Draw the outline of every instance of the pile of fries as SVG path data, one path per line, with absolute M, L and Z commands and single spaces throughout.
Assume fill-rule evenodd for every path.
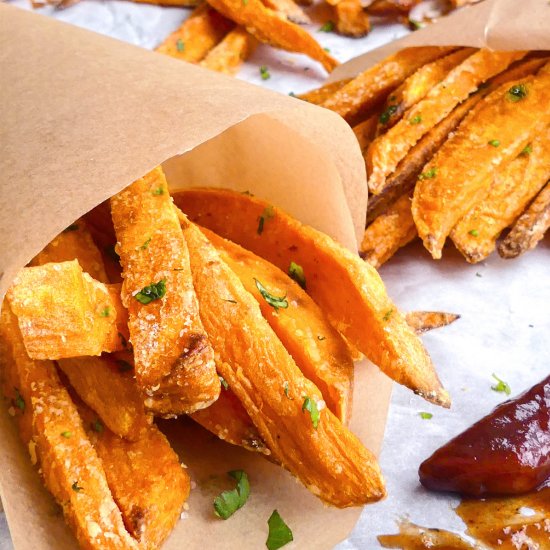
M 420 47 L 401 50 L 352 79 L 335 82 L 301 96 L 304 100 L 321 105 L 338 113 L 351 124 L 361 147 L 366 164 L 370 197 L 366 229 L 359 253 L 374 267 L 382 265 L 400 248 L 419 236 L 434 259 L 440 259 L 447 236 L 470 263 L 485 260 L 496 248 L 502 258 L 513 258 L 536 246 L 550 226 L 550 57 L 544 52 L 496 52 L 483 49 Z
M 158 548 L 176 523 L 190 491 L 189 475 L 152 418 L 187 415 L 222 439 L 265 456 L 288 470 L 325 503 L 338 507 L 358 506 L 384 497 L 384 483 L 376 459 L 346 427 L 350 419 L 355 356 L 364 354 L 389 376 L 434 403 L 447 407 L 451 403 L 416 332 L 453 322 L 455 317 L 436 313 L 403 315 L 390 300 L 376 270 L 323 234 L 298 222 L 276 207 L 248 194 L 215 189 L 193 189 L 171 194 L 160 166 L 68 227 L 18 273 L 3 302 L 0 326 L 2 389 L 21 436 L 48 489 L 62 507 L 66 519 L 83 548 Z

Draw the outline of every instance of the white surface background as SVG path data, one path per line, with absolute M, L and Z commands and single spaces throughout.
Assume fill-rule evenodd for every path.
M 430 494 L 419 485 L 417 475 L 418 465 L 438 447 L 505 399 L 505 395 L 491 391 L 493 372 L 510 384 L 514 395 L 538 382 L 548 373 L 550 320 L 550 287 L 547 274 L 550 267 L 550 245 L 548 237 L 536 250 L 514 261 L 504 261 L 494 255 L 486 262 L 470 267 L 450 245 L 446 250 L 442 261 L 432 261 L 418 243 L 403 250 L 380 270 L 392 298 L 404 310 L 439 310 L 460 313 L 463 317 L 453 325 L 426 335 L 424 340 L 443 381 L 454 399 L 451 411 L 439 409 L 395 385 L 381 460 L 389 495 L 385 501 L 365 508 L 359 522 L 347 541 L 338 546 L 339 550 L 372 549 L 379 548 L 376 535 L 395 532 L 397 519 L 404 516 L 421 525 L 464 530 L 461 521 L 451 510 L 459 501 L 452 496 Z M 119 1 L 84 1 L 65 10 L 42 8 L 41 13 L 148 48 L 153 48 L 189 14 L 189 10 L 140 5 Z M 239 78 L 285 93 L 298 93 L 318 86 L 326 76 L 319 65 L 303 56 L 277 51 L 261 45 L 239 74 Z M 319 7 L 309 10 L 316 23 L 310 27 L 316 38 L 341 62 L 407 33 L 403 25 L 383 23 L 362 39 L 348 39 L 317 30 L 330 17 L 326 9 Z M 12 549 L 3 513 L 0 513 L 0 550 Z M 264 82 L 260 79 L 260 65 L 267 65 L 272 77 Z M 297 541 L 286 548 L 307 548 L 307 541 Z M 432 420 L 423 420 L 418 414 L 423 411 L 433 413 Z M 12 4 L 29 8 L 25 0 L 14 0 Z

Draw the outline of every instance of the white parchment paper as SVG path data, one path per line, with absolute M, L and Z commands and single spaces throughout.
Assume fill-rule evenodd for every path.
M 503 401 L 506 396 L 491 390 L 493 372 L 509 383 L 514 395 L 526 389 L 547 375 L 550 356 L 550 343 L 546 336 L 550 331 L 550 285 L 548 279 L 550 264 L 550 243 L 548 238 L 534 251 L 514 261 L 505 261 L 495 256 L 476 266 L 469 266 L 452 247 L 446 248 L 443 261 L 433 262 L 418 242 L 404 249 L 380 270 L 392 299 L 404 310 L 441 310 L 460 313 L 463 317 L 453 325 L 426 335 L 424 340 L 445 385 L 453 397 L 453 408 L 449 411 L 433 407 L 401 387 L 395 386 L 381 460 L 381 464 L 387 480 L 389 496 L 384 502 L 367 507 L 349 539 L 338 546 L 339 550 L 372 549 L 379 548 L 376 535 L 394 532 L 396 519 L 405 516 L 422 525 L 463 530 L 464 526 L 452 510 L 459 500 L 451 496 L 430 494 L 418 485 L 417 470 L 420 462 L 442 444 Z M 189 10 L 141 5 L 120 1 L 86 1 L 65 10 L 43 7 L 41 13 L 147 48 L 153 48 L 189 14 Z M 318 86 L 327 76 L 319 65 L 304 56 L 277 51 L 261 45 L 237 77 L 285 93 L 298 93 Z M 317 30 L 331 16 L 322 6 L 309 11 L 315 23 L 309 27 L 321 44 L 342 62 L 407 33 L 402 25 L 387 23 L 375 27 L 367 38 L 349 39 Z M 12 549 L 3 513 L 0 513 L 0 550 Z M 258 70 L 261 65 L 269 67 L 271 79 L 263 81 Z M 296 541 L 286 548 L 307 548 L 307 541 Z M 423 420 L 418 414 L 423 411 L 433 413 L 433 419 Z M 14 0 L 12 4 L 28 9 L 27 0 Z

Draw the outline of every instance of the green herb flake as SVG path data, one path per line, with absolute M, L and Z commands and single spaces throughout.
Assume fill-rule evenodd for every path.
M 491 389 L 496 392 L 502 392 L 506 394 L 506 395 L 510 395 L 511 393 L 511 389 L 508 383 L 507 383 L 501 379 L 494 373 L 493 372 L 492 376 L 497 382 L 498 383 L 493 385 L 492 384 Z
M 317 338 L 320 341 L 326 340 L 326 337 L 321 335 L 318 335 Z
M 73 482 L 73 483 L 71 487 L 73 491 L 77 492 L 77 493 L 83 490 L 84 489 L 80 486 L 79 486 L 77 481 Z
M 219 376 L 219 379 L 221 384 L 225 390 L 227 390 L 229 389 L 229 385 L 225 379 L 221 376 Z
M 144 305 L 148 304 L 155 300 L 160 299 L 166 294 L 166 279 L 162 279 L 156 283 L 153 283 L 143 288 L 134 296 L 137 301 Z
M 176 43 L 176 48 L 178 52 L 184 52 L 185 48 L 185 44 L 181 38 L 178 38 L 177 42 Z
M 291 97 L 297 97 L 295 93 L 292 91 L 287 94 Z
M 21 395 L 19 390 L 18 388 L 14 388 L 15 392 L 15 398 L 12 402 L 14 406 L 18 408 L 23 412 L 25 412 L 26 405 L 25 401 Z
M 91 423 L 91 429 L 97 433 L 103 433 L 104 429 L 104 425 L 103 424 L 100 420 L 98 417 L 94 422 Z
M 63 233 L 75 231 L 79 230 L 79 225 L 77 224 L 72 224 L 63 230 Z
M 474 237 L 478 237 L 479 235 L 479 233 L 477 229 L 473 229 L 469 231 L 468 234 Z
M 394 311 L 394 309 L 392 308 L 386 312 L 383 317 L 383 321 L 387 322 L 391 317 Z
M 395 105 L 390 105 L 380 114 L 379 118 L 379 122 L 384 125 L 388 123 L 390 119 L 397 111 L 398 107 Z
M 287 381 L 285 381 L 283 387 L 284 387 L 284 391 L 285 395 L 289 400 L 293 400 L 293 399 L 289 394 L 289 382 Z
M 289 276 L 296 282 L 305 290 L 306 288 L 306 281 L 303 269 L 300 265 L 292 261 L 291 260 L 288 272 Z
M 478 272 L 476 272 L 476 277 L 481 278 L 482 278 L 482 274 Z
M 60 435 L 65 438 L 67 438 L 67 439 L 72 437 L 72 432 L 70 431 L 62 431 Z
M 258 225 L 257 232 L 260 236 L 263 232 L 265 222 L 270 219 L 274 218 L 275 214 L 274 206 L 270 205 L 265 208 L 261 214 L 258 219 Z
M 281 517 L 277 510 L 275 509 L 268 520 L 268 537 L 266 541 L 266 547 L 270 550 L 277 550 L 294 540 L 292 531 L 291 530 Z
M 268 80 L 271 76 L 269 72 L 269 70 L 267 66 L 264 65 L 259 68 L 260 74 L 262 80 Z
M 317 404 L 314 400 L 305 395 L 304 400 L 302 407 L 302 412 L 308 411 L 310 415 L 313 427 L 317 429 L 319 423 L 320 417 L 320 413 Z
M 410 19 L 410 17 L 408 21 L 410 29 L 414 31 L 417 30 L 421 29 L 426 25 L 418 20 Z
M 126 372 L 132 370 L 134 367 L 128 362 L 124 360 L 120 359 L 118 361 L 117 359 L 118 368 L 119 372 Z
M 528 90 L 524 84 L 520 84 L 510 87 L 506 94 L 506 98 L 510 101 L 514 103 L 523 100 L 528 94 Z
M 330 49 L 331 48 L 325 47 L 322 49 L 328 53 L 330 53 Z
M 267 303 L 273 307 L 276 311 L 280 308 L 284 309 L 288 308 L 288 302 L 286 299 L 286 295 L 282 297 L 272 296 L 274 295 L 270 294 L 260 281 L 254 278 L 255 283 L 258 290 Z
M 329 33 L 333 31 L 335 26 L 333 21 L 330 21 L 330 20 L 326 22 L 319 28 L 319 32 L 324 32 Z
M 489 141 L 488 144 L 496 148 L 500 146 L 500 141 L 497 139 L 493 139 Z
M 422 118 L 421 115 L 417 115 L 413 117 L 413 118 L 409 120 L 409 124 L 412 125 L 417 125 L 421 123 L 422 122 Z
M 247 474 L 242 470 L 236 470 L 228 472 L 229 476 L 236 480 L 237 484 L 235 489 L 223 492 L 215 498 L 213 503 L 215 514 L 222 519 L 227 519 L 245 504 L 250 494 L 250 488 Z
M 436 177 L 437 173 L 437 169 L 436 167 L 432 167 L 419 175 L 418 178 L 419 180 L 432 179 Z
M 141 250 L 146 250 L 148 247 L 151 241 L 151 237 L 149 237 L 140 247 Z
M 432 419 L 433 415 L 432 413 L 426 412 L 419 412 L 419 415 L 422 419 L 427 420 Z
M 154 196 L 160 196 L 164 194 L 164 188 L 162 185 L 157 188 L 151 191 Z
M 528 145 L 524 147 L 524 148 L 520 153 L 520 155 L 528 155 L 532 153 L 532 146 L 533 145 L 529 144 Z
M 100 312 L 100 316 L 103 317 L 109 317 L 110 315 L 110 308 L 111 307 L 107 306 Z

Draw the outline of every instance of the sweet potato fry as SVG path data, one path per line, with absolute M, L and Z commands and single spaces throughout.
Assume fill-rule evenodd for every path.
M 257 45 L 257 40 L 244 28 L 239 26 L 228 33 L 206 56 L 200 64 L 204 67 L 215 71 L 227 74 L 235 74 L 238 70 L 243 62 L 252 54 Z
M 507 259 L 514 258 L 535 247 L 550 227 L 550 183 L 549 181 L 543 189 L 528 208 L 519 218 L 508 235 L 498 246 L 498 252 L 501 257 Z
M 470 263 L 476 263 L 486 258 L 495 248 L 497 239 L 502 231 L 517 219 L 550 178 L 550 126 L 544 126 L 538 129 L 531 145 L 527 147 L 526 151 L 494 174 L 488 195 L 464 216 L 453 229 L 450 236 L 457 248 Z M 500 146 L 497 139 L 492 146 Z
M 341 88 L 346 84 L 352 80 L 348 78 L 326 84 L 320 87 L 304 93 L 297 96 L 298 98 L 313 104 L 320 105 Z
M 377 135 L 381 135 L 400 120 L 405 112 L 428 94 L 431 89 L 444 79 L 451 70 L 475 52 L 475 48 L 462 48 L 421 67 L 409 77 L 394 91 L 390 95 L 382 109 L 377 130 Z
M 142 3 L 156 5 L 166 6 L 189 7 L 194 7 L 198 6 L 201 2 L 201 0 L 130 0 L 133 2 L 138 3 Z
M 217 399 L 220 391 L 220 383 L 216 373 L 213 352 L 199 317 L 199 308 L 193 285 L 187 248 L 162 169 L 159 167 L 111 198 L 112 217 L 118 241 L 117 248 L 123 268 L 124 280 L 121 293 L 122 301 L 129 313 L 128 325 L 134 352 L 136 379 L 140 388 L 148 397 L 145 402 L 146 407 L 162 415 L 189 413 L 207 406 Z
M 386 96 L 406 78 L 426 63 L 430 62 L 451 52 L 456 48 L 422 47 L 404 49 L 389 57 L 360 74 L 350 82 L 337 91 L 321 105 L 340 114 L 349 124 L 354 125 L 368 117 L 371 109 L 385 100 Z
M 422 136 L 450 113 L 460 102 L 464 100 L 484 82 L 496 74 L 504 70 L 513 62 L 525 56 L 527 52 L 495 52 L 483 49 L 474 53 L 448 73 L 446 77 L 429 91 L 427 95 L 407 111 L 398 123 L 373 141 L 369 148 L 367 156 L 367 165 L 369 181 L 369 190 L 374 194 L 380 193 L 385 187 L 388 175 L 394 171 L 399 163 Z
M 375 270 L 356 255 L 340 246 L 327 236 L 309 227 L 303 225 L 280 210 L 257 198 L 225 190 L 211 189 L 194 189 L 175 193 L 174 201 L 193 221 L 238 244 L 260 256 L 286 271 L 292 261 L 302 266 L 307 282 L 307 291 L 347 340 L 392 378 L 429 400 L 448 407 L 451 399 L 442 387 L 429 357 L 424 348 L 386 293 L 383 283 Z M 240 212 L 236 218 L 233 212 Z
M 511 83 L 504 84 L 488 96 L 464 119 L 456 132 L 440 149 L 424 169 L 415 188 L 412 206 L 413 217 L 419 234 L 425 246 L 435 259 L 439 259 L 446 238 L 456 223 L 488 193 L 487 179 L 496 167 L 515 158 L 530 141 L 537 125 L 549 119 L 549 114 L 545 107 L 550 101 L 550 62 L 536 75 Z M 489 144 L 494 139 L 499 139 L 499 148 Z
M 259 304 L 262 314 L 294 360 L 304 376 L 313 382 L 320 389 L 327 406 L 346 426 L 349 422 L 351 413 L 354 365 L 345 342 L 327 320 L 322 311 L 302 288 L 287 275 L 272 264 L 237 245 L 220 237 L 206 228 L 203 232 L 219 254 L 221 259 L 237 275 L 245 289 L 255 297 Z M 274 308 L 264 296 L 266 292 L 272 296 L 285 296 L 286 307 Z M 295 276 L 299 279 L 300 266 L 294 265 Z M 302 285 L 307 286 L 307 280 L 301 279 Z
M 341 0 L 333 5 L 333 13 L 337 32 L 343 35 L 357 38 L 365 36 L 369 33 L 371 26 L 369 16 L 361 4 L 360 0 Z
M 200 62 L 212 48 L 222 40 L 226 34 L 234 28 L 234 23 L 221 15 L 214 9 L 204 2 L 195 9 L 189 18 L 185 20 L 179 28 L 171 34 L 157 47 L 155 51 L 192 63 Z
M 417 334 L 421 334 L 435 329 L 444 327 L 454 322 L 460 318 L 460 315 L 452 313 L 425 311 L 419 311 L 415 312 L 411 312 L 404 314 L 407 322 L 415 332 Z
M 91 278 L 88 274 L 83 272 L 77 260 L 67 262 L 51 263 L 40 266 L 24 268 L 19 272 L 7 294 L 7 298 L 13 311 L 17 316 L 27 352 L 32 359 L 56 359 L 87 355 L 99 355 L 103 352 L 109 352 L 124 349 L 124 341 L 128 336 L 124 311 L 120 301 L 120 285 L 105 285 Z
M 311 23 L 311 20 L 301 7 L 292 0 L 263 0 L 263 4 L 268 8 L 282 15 L 291 22 L 298 24 L 307 24 Z
M 373 267 L 378 268 L 396 253 L 398 249 L 413 241 L 417 233 L 411 211 L 411 198 L 406 193 L 372 222 L 365 231 L 360 248 L 360 256 Z
M 350 431 L 346 429 L 324 404 L 321 394 L 314 384 L 304 377 L 282 344 L 262 316 L 257 302 L 244 288 L 237 277 L 220 259 L 214 248 L 196 226 L 190 223 L 183 230 L 188 243 L 195 285 L 200 302 L 201 317 L 210 337 L 218 359 L 218 370 L 247 411 L 275 460 L 297 477 L 315 494 L 324 501 L 338 507 L 357 505 L 380 499 L 384 494 L 384 484 L 375 458 Z
M 323 49 L 308 32 L 292 22 L 282 19 L 276 12 L 265 7 L 260 0 L 248 0 L 245 5 L 241 0 L 211 0 L 210 4 L 223 15 L 245 28 L 260 41 L 279 48 L 294 52 L 302 53 L 321 63 L 325 69 L 329 72 L 337 66 L 338 62 Z
M 366 9 L 369 14 L 380 16 L 386 16 L 407 15 L 414 6 L 418 4 L 421 0 L 376 0 L 368 5 Z
M 97 549 L 125 549 L 139 548 L 136 542 L 127 532 L 120 512 L 110 492 L 102 465 L 84 430 L 78 412 L 67 391 L 60 382 L 53 362 L 32 360 L 27 356 L 17 321 L 8 306 L 4 302 L 0 330 L 8 354 L 2 356 L 2 362 L 14 364 L 11 368 L 17 373 L 16 400 L 17 414 L 30 416 L 31 420 L 27 425 L 32 426 L 32 437 L 26 441 L 33 464 L 38 464 L 45 485 L 62 508 L 67 522 L 73 530 L 82 548 L 90 550 Z

